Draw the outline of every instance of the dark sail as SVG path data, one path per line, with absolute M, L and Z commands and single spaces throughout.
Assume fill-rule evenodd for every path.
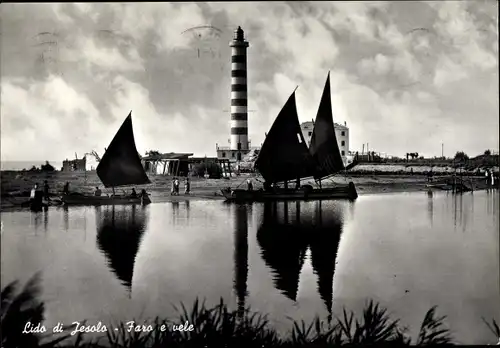
M 297 114 L 295 96 L 295 92 L 293 92 L 277 117 L 265 139 L 257 159 L 255 163 L 255 167 L 267 182 L 280 182 L 286 180 L 294 180 L 298 177 L 303 178 L 313 176 L 315 165 L 303 136 Z
M 330 73 L 328 75 L 315 122 L 310 145 L 310 150 L 311 154 L 318 165 L 314 177 L 318 179 L 334 174 L 344 169 L 344 165 L 338 145 L 335 133 L 332 111 L 331 95 L 330 88 Z
M 99 163 L 96 170 L 98 176 L 105 187 L 114 187 L 130 185 L 138 185 L 149 184 L 150 181 L 142 166 L 140 157 L 137 151 L 134 138 L 132 123 L 131 112 L 125 120 L 113 139 Z
M 96 207 L 97 231 L 97 245 L 99 249 L 104 255 L 107 260 L 109 268 L 113 271 L 122 284 L 130 291 L 132 287 L 132 281 L 135 261 L 146 226 L 146 217 L 145 212 L 142 207 L 138 207 L 134 206 L 124 206 L 120 208 L 110 207 L 112 208 L 100 207 Z

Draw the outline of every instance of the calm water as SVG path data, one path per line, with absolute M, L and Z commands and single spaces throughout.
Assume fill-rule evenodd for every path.
M 455 338 L 462 343 L 494 343 L 494 339 L 480 317 L 500 319 L 499 212 L 499 193 L 495 191 L 454 196 L 446 193 L 430 195 L 426 193 L 360 196 L 356 202 L 308 202 L 271 205 L 229 205 L 218 201 L 153 204 L 145 208 L 116 207 L 53 209 L 46 213 L 5 212 L 1 214 L 3 224 L 1 250 L 2 284 L 18 279 L 25 281 L 37 271 L 43 271 L 44 298 L 47 302 L 47 326 L 86 319 L 90 323 L 99 321 L 145 319 L 159 315 L 168 316 L 174 313 L 172 306 L 182 301 L 190 306 L 196 296 L 206 298 L 208 305 L 214 304 L 222 297 L 234 307 L 249 305 L 255 310 L 266 312 L 280 330 L 290 327 L 286 317 L 309 320 L 317 314 L 323 317 L 340 312 L 343 306 L 356 311 L 360 310 L 369 298 L 379 301 L 406 325 L 418 328 L 428 308 L 438 304 L 438 314 L 446 314 Z

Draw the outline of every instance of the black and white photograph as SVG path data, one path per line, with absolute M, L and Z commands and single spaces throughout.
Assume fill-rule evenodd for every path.
M 417 1 L 52 2 L 44 3 L 9 2 L 0 4 L 1 226 L 1 348 L 313 347 L 359 346 L 500 345 L 500 146 L 498 0 Z

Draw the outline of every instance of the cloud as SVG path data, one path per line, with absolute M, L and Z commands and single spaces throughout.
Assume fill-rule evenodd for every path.
M 260 144 L 277 114 L 297 84 L 297 104 L 300 120 L 305 121 L 315 117 L 328 70 L 330 71 L 334 118 L 336 122 L 347 122 L 351 129 L 350 149 L 359 151 L 366 142 L 376 151 L 398 154 L 415 151 L 428 155 L 440 155 L 435 144 L 445 142 L 450 152 L 463 150 L 474 156 L 488 148 L 498 149 L 498 43 L 496 3 L 447 2 L 355 2 L 189 3 L 29 4 L 6 4 L 1 9 L 2 160 L 56 160 L 95 149 L 101 153 L 129 111 L 133 111 L 136 142 L 140 152 L 149 150 L 193 152 L 198 155 L 215 155 L 215 143 L 225 145 L 229 136 L 230 76 L 231 63 L 229 42 L 236 27 L 241 24 L 250 43 L 248 54 L 249 132 L 254 145 Z M 18 146 L 18 139 L 23 139 L 23 147 Z
M 23 86 L 14 80 L 3 80 L 1 93 L 2 151 L 2 160 L 16 160 L 16 158 L 31 158 L 52 159 L 54 152 L 63 155 L 65 151 L 71 153 L 78 151 L 83 152 L 87 150 L 78 144 L 88 142 L 93 143 L 96 138 L 88 137 L 92 134 L 99 135 L 99 113 L 90 100 L 78 93 L 62 79 L 58 77 L 51 77 L 44 81 L 32 82 L 27 86 Z

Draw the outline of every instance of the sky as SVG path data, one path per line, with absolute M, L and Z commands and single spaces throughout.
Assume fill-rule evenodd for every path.
M 85 3 L 5 4 L 1 5 L 1 161 L 59 161 L 96 150 L 101 156 L 128 113 L 132 113 L 137 151 L 188 152 L 200 156 L 215 156 L 215 144 L 227 146 L 230 133 L 230 41 L 237 26 L 241 26 L 250 45 L 248 52 L 249 135 L 253 146 L 259 146 L 280 110 L 297 85 L 297 107 L 301 123 L 315 118 L 328 71 L 331 75 L 332 104 L 334 121 L 350 127 L 350 151 L 360 151 L 367 142 L 371 151 L 403 156 L 408 152 L 417 152 L 425 156 L 440 156 L 443 143 L 445 156 L 453 156 L 456 151 L 464 151 L 470 156 L 482 154 L 486 149 L 499 150 L 498 34 L 497 1 L 468 1 L 400 2 L 333 2 Z

